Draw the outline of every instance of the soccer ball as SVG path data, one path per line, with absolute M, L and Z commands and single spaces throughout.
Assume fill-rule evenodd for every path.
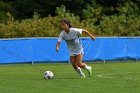
M 44 79 L 52 79 L 54 75 L 52 71 L 45 71 L 44 74 Z

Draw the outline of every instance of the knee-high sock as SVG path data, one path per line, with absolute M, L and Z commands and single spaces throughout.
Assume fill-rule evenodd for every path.
M 76 70 L 77 72 L 80 76 L 84 76 L 85 75 L 82 71 L 80 67 L 79 66 Z

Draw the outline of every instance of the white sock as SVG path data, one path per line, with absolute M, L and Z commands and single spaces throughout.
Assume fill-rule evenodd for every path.
M 84 74 L 79 66 L 76 70 L 77 72 L 80 76 L 84 76 Z
M 84 69 L 89 70 L 90 70 L 90 67 L 86 65 Z

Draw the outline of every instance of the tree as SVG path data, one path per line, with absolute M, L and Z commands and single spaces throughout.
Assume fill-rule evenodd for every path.
M 1 0 L 0 1 L 0 22 L 6 22 L 6 21 L 8 18 L 7 13 L 11 12 L 9 13 L 11 13 L 12 9 L 11 5 L 8 3 L 6 3 Z

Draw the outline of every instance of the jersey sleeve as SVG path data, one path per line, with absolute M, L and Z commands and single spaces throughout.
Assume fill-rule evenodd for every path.
M 63 32 L 61 32 L 58 38 L 58 42 L 61 42 L 63 39 Z
M 76 33 L 79 37 L 82 33 L 82 30 L 84 29 L 74 28 L 74 31 L 76 31 Z

